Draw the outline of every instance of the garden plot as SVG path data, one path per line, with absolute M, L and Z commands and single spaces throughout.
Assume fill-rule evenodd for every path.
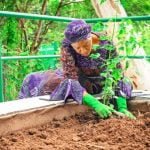
M 99 118 L 93 111 L 86 107 L 81 105 L 77 105 L 75 102 L 70 102 L 64 106 L 62 101 L 52 101 L 54 102 L 47 101 L 47 97 L 38 97 L 0 104 L 0 146 L 0 150 L 27 150 L 50 149 L 69 150 L 80 149 L 84 150 L 89 149 L 93 150 L 114 149 L 114 150 L 121 149 L 137 149 L 146 150 L 150 149 L 150 101 L 148 96 L 148 92 L 143 95 L 147 97 L 142 97 L 142 94 L 136 93 L 137 94 L 134 98 L 134 100 L 129 101 L 129 107 L 135 114 L 137 118 L 136 120 L 132 120 L 125 118 L 119 118 L 115 114 L 113 117 L 104 120 Z
M 0 137 L 0 150 L 37 150 L 41 149 L 46 150 L 50 149 L 51 150 L 75 150 L 79 149 L 84 150 L 121 150 L 134 150 L 132 149 L 141 150 L 150 150 L 150 113 L 146 113 L 142 114 L 141 113 L 137 114 L 137 119 L 135 120 L 115 118 L 112 118 L 104 120 L 100 119 L 90 111 L 81 113 L 72 117 L 66 117 L 60 120 L 55 119 L 52 121 L 46 124 L 27 129 L 23 129 Z

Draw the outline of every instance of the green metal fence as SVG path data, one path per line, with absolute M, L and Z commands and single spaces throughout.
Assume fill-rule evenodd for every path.
M 0 11 L 0 16 L 3 17 L 7 17 L 20 18 L 36 20 L 45 20 L 54 21 L 65 22 L 69 22 L 76 19 L 78 18 L 74 18 L 60 17 L 54 16 L 42 15 L 34 14 L 20 13 L 16 12 Z M 6 57 L 2 57 L 2 45 L 0 40 L 0 102 L 2 102 L 4 101 L 3 88 L 3 61 L 15 60 L 32 59 L 39 59 L 54 58 L 61 57 L 58 55 L 49 55 L 31 56 L 16 56 Z M 88 23 L 106 22 L 110 21 L 114 22 L 119 22 L 123 20 L 127 20 L 129 19 L 133 21 L 143 21 L 150 20 L 150 15 L 146 16 L 136 16 L 126 17 L 108 18 L 97 18 L 83 19 Z M 141 59 L 150 58 L 150 56 L 125 56 L 132 59 Z

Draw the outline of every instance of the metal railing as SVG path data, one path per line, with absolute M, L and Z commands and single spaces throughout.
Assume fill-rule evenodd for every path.
M 0 16 L 2 17 L 6 17 L 21 18 L 35 20 L 47 20 L 52 21 L 67 22 L 71 22 L 72 20 L 79 19 L 77 18 L 59 17 L 57 16 L 40 15 L 36 14 L 20 13 L 17 12 L 1 11 L 0 12 Z M 32 59 L 38 59 L 55 58 L 60 56 L 58 55 L 48 55 L 30 56 L 12 56 L 2 57 L 2 43 L 0 43 L 0 102 L 2 102 L 4 101 L 3 88 L 3 61 L 14 60 Z M 114 22 L 119 22 L 123 20 L 127 20 L 129 19 L 133 21 L 143 21 L 150 20 L 150 15 L 146 16 L 134 16 L 126 17 L 108 18 L 97 18 L 83 19 L 88 23 L 106 22 L 110 21 Z M 134 58 L 135 59 L 150 58 L 150 56 L 125 56 L 132 59 Z

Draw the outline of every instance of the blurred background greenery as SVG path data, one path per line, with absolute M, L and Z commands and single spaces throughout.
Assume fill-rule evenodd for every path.
M 18 19 L 1 17 L 0 24 L 0 39 L 2 43 L 2 56 L 25 56 L 32 55 L 59 54 L 61 42 L 63 38 L 64 29 L 67 23 L 64 23 L 48 21 Z M 73 0 L 27 0 L 0 0 L 0 11 L 9 11 L 30 13 L 50 15 L 53 16 L 60 16 L 76 18 L 98 18 L 93 7 L 90 0 L 75 1 Z M 46 59 L 41 59 L 37 60 L 29 60 L 7 61 L 3 64 L 4 78 L 4 92 L 5 100 L 9 100 L 16 99 L 23 80 L 25 76 L 29 73 L 42 70 L 53 69 L 57 67 L 59 63 L 59 59 L 52 59 L 54 60 Z M 121 0 L 121 2 L 126 11 L 129 16 L 138 15 L 150 15 L 150 4 L 148 1 L 136 0 Z M 148 32 L 149 28 L 149 22 L 145 21 L 132 23 L 129 20 L 128 25 L 132 25 L 133 27 L 131 32 L 138 33 L 137 36 L 143 36 L 139 42 L 140 46 L 144 47 L 147 54 L 150 55 L 149 45 L 149 41 L 150 33 Z M 129 42 L 131 46 L 131 49 L 137 41 L 135 38 L 131 37 Z M 122 34 L 126 34 L 126 25 L 122 25 L 120 37 Z M 98 25 L 94 24 L 93 23 L 93 27 Z M 101 28 L 105 24 L 101 24 Z

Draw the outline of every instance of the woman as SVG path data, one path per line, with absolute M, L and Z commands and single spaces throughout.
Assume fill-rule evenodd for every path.
M 111 116 L 114 109 L 108 106 L 103 104 L 93 97 L 92 94 L 96 94 L 102 92 L 103 84 L 105 79 L 98 74 L 106 69 L 103 66 L 103 62 L 107 60 L 109 53 L 107 49 L 100 48 L 95 51 L 101 55 L 97 59 L 93 59 L 89 56 L 94 53 L 93 46 L 96 45 L 101 45 L 112 44 L 108 41 L 104 40 L 99 40 L 100 36 L 96 34 L 91 31 L 91 27 L 82 20 L 75 20 L 70 23 L 67 27 L 65 31 L 65 38 L 62 43 L 61 56 L 62 66 L 62 70 L 51 71 L 34 73 L 27 76 L 21 89 L 19 97 L 22 98 L 43 95 L 48 93 L 51 94 L 51 100 L 63 100 L 63 98 L 66 103 L 67 98 L 71 96 L 75 100 L 80 104 L 84 104 L 91 107 L 98 113 L 100 117 L 105 118 Z M 130 83 L 125 83 L 121 80 L 116 88 L 116 95 L 118 97 L 115 101 L 118 111 L 123 113 L 130 118 L 135 118 L 127 109 L 126 98 L 130 98 L 131 94 L 132 87 Z M 115 49 L 112 53 L 112 59 L 116 54 Z

